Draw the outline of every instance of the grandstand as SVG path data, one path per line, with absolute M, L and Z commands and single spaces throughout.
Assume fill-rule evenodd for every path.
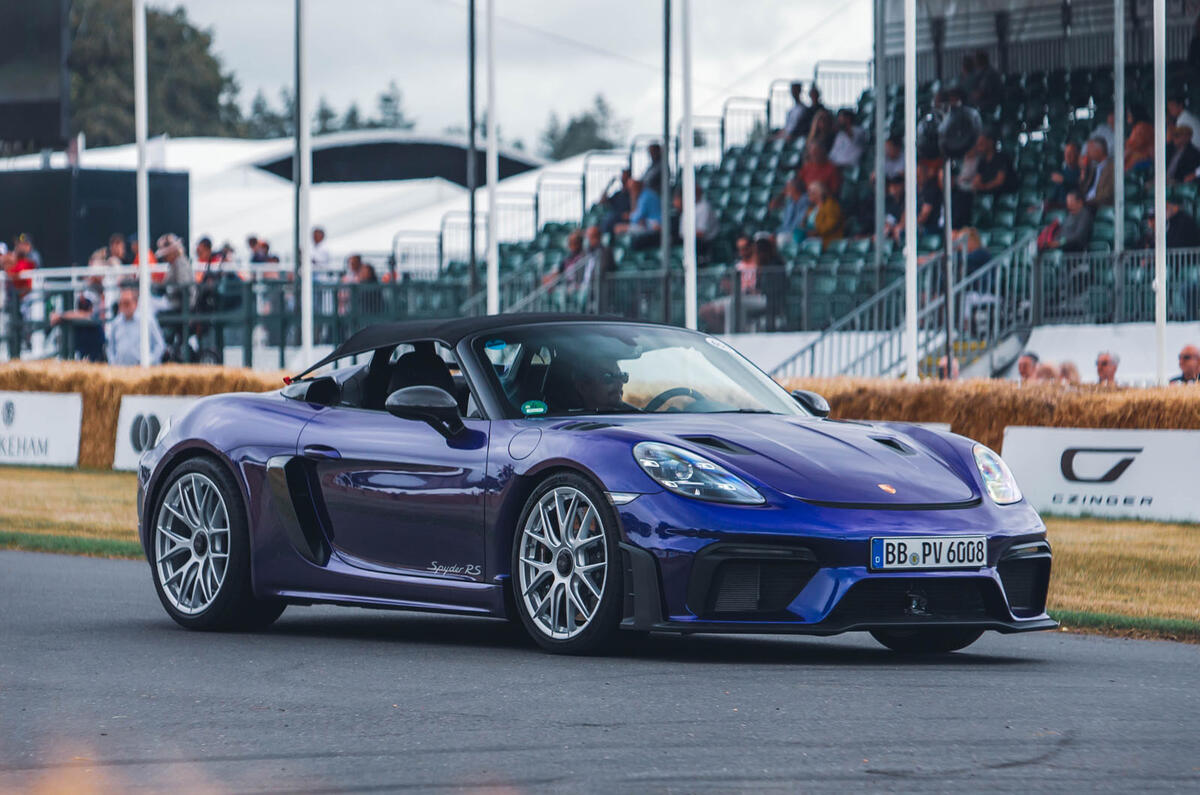
M 1016 171 L 1009 191 L 975 196 L 968 219 L 991 258 L 967 271 L 964 252 L 955 255 L 953 293 L 947 300 L 943 234 L 919 234 L 919 350 L 921 370 L 930 373 L 945 345 L 948 316 L 955 328 L 954 352 L 968 374 L 999 375 L 1012 363 L 1032 328 L 1040 325 L 1139 322 L 1153 319 L 1152 254 L 1141 249 L 1153 203 L 1151 170 L 1126 172 L 1122 200 L 1097 210 L 1086 252 L 1036 251 L 1039 230 L 1065 213 L 1047 203 L 1066 141 L 1085 142 L 1113 105 L 1116 80 L 1112 63 L 1111 3 L 1076 2 L 1074 30 L 1054 28 L 1045 4 L 1024 4 L 1023 38 L 1002 45 L 985 24 L 990 8 L 957 13 L 936 50 L 924 18 L 919 48 L 918 118 L 930 110 L 936 95 L 953 84 L 963 57 L 984 48 L 1001 65 L 999 97 L 983 118 Z M 739 234 L 776 230 L 780 211 L 771 202 L 801 163 L 808 141 L 775 136 L 788 110 L 791 79 L 775 79 L 759 95 L 726 97 L 719 117 L 694 117 L 696 181 L 720 216 L 719 233 L 708 244 L 697 275 L 699 304 L 729 300 L 723 322 L 701 321 L 712 332 L 794 332 L 795 351 L 773 363 L 778 375 L 835 374 L 893 375 L 901 372 L 905 258 L 901 246 L 874 236 L 875 193 L 870 158 L 843 170 L 838 198 L 846 222 L 843 236 L 826 242 L 814 237 L 781 245 L 779 264 L 759 270 L 758 285 L 767 305 L 754 313 L 743 312 L 734 243 Z M 571 230 L 597 224 L 605 213 L 602 201 L 623 167 L 638 174 L 646 168 L 645 145 L 658 136 L 639 134 L 625 150 L 593 152 L 505 179 L 496 200 L 501 311 L 537 310 L 600 311 L 677 323 L 684 320 L 682 250 L 677 244 L 665 268 L 658 247 L 640 248 L 629 234 L 606 235 L 615 269 L 582 286 L 559 275 Z M 337 246 L 352 244 L 387 274 L 368 300 L 358 300 L 359 287 L 317 281 L 318 339 L 334 339 L 341 329 L 384 318 L 484 313 L 484 293 L 471 275 L 468 255 L 472 234 L 482 252 L 487 214 L 481 211 L 472 230 L 462 194 L 444 193 L 421 208 L 395 206 L 399 219 L 389 226 L 390 252 L 363 246 L 368 237 L 346 235 Z M 866 152 L 875 149 L 876 92 L 870 63 L 821 62 L 801 80 L 821 86 L 828 109 L 848 108 L 867 135 Z M 1168 262 L 1168 320 L 1200 320 L 1200 254 L 1173 249 Z M 282 346 L 294 337 L 294 319 L 275 316 L 288 301 L 261 298 L 272 290 L 288 290 L 255 277 L 255 286 L 229 285 L 257 307 L 228 322 L 270 327 L 272 340 Z M 1182 16 L 1169 21 L 1167 92 L 1200 107 L 1200 75 L 1184 58 L 1190 25 Z M 1145 27 L 1134 18 L 1124 76 L 1127 96 L 1150 96 L 1154 77 Z M 904 136 L 902 83 L 893 12 L 886 59 L 885 135 Z M 1167 197 L 1191 217 L 1200 217 L 1196 182 L 1170 186 Z M 279 153 L 262 151 L 254 159 L 260 171 L 270 159 L 283 175 Z M 336 291 L 352 293 L 350 317 L 339 313 Z M 672 150 L 673 170 L 678 174 L 678 135 Z M 381 219 L 369 241 L 383 240 Z M 10 356 L 20 350 L 7 330 Z M 229 335 L 248 341 L 253 334 L 230 331 Z

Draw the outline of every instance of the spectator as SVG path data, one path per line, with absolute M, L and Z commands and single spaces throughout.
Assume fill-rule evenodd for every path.
M 9 285 L 19 299 L 23 300 L 29 296 L 32 289 L 32 280 L 28 274 L 37 269 L 37 264 L 33 257 L 32 243 L 28 235 L 22 234 L 17 237 L 12 251 L 7 255 L 4 269 L 7 275 Z
M 76 297 L 74 309 L 59 313 L 52 313 L 50 318 L 51 326 L 60 326 L 65 322 L 71 327 L 74 359 L 95 362 L 104 362 L 104 320 L 105 316 L 103 276 L 97 274 L 86 277 L 83 288 Z M 103 259 L 90 264 L 105 265 Z
M 1060 170 L 1051 174 L 1050 178 L 1054 186 L 1047 201 L 1053 206 L 1063 205 L 1066 200 L 1066 193 L 1072 188 L 1079 186 L 1082 180 L 1081 159 L 1081 153 L 1079 144 L 1073 141 L 1068 141 L 1065 145 L 1063 151 L 1063 160 Z
M 735 245 L 738 258 L 735 268 L 740 274 L 753 267 L 753 257 L 754 255 L 753 242 L 748 235 L 743 234 L 738 237 Z
M 1125 158 L 1124 167 L 1126 171 L 1135 170 L 1145 170 L 1153 168 L 1154 149 L 1154 130 L 1144 106 L 1134 103 L 1127 112 L 1126 119 L 1130 132 L 1125 144 Z
M 976 54 L 974 63 L 977 74 L 977 78 L 974 89 L 968 96 L 969 103 L 984 113 L 992 112 L 1002 99 L 1003 91 L 1002 79 L 998 71 L 990 65 L 989 57 L 986 51 L 980 50 Z
M 1017 362 L 1017 366 L 1019 377 L 1021 383 L 1029 383 L 1037 380 L 1037 370 L 1040 360 L 1036 353 L 1029 351 L 1025 351 L 1019 358 Z
M 828 158 L 826 148 L 817 141 L 810 138 L 807 145 L 803 165 L 796 171 L 796 176 L 806 185 L 810 185 L 815 182 L 820 182 L 829 188 L 834 193 L 840 192 L 842 177 L 840 171 Z
M 704 195 L 702 189 L 697 185 L 695 189 L 695 220 L 697 237 L 703 249 L 707 249 L 708 244 L 719 235 L 720 217 Z
M 1034 381 L 1048 383 L 1058 383 L 1060 376 L 1060 369 L 1052 362 L 1042 362 L 1037 365 Z
M 41 268 L 43 263 L 40 253 L 35 247 L 31 236 L 27 233 L 19 233 L 15 240 L 13 250 L 18 256 L 31 260 L 34 264 L 35 268 Z
M 632 182 L 632 178 L 630 169 L 625 169 L 620 173 L 618 190 L 602 200 L 606 213 L 601 223 L 601 228 L 604 233 L 612 233 L 617 224 L 628 223 L 632 205 L 630 186 Z
M 207 237 L 202 237 L 197 243 L 195 252 L 197 264 L 204 265 L 207 273 L 209 266 L 221 264 L 221 257 L 213 251 L 213 247 L 211 239 Z
M 809 107 L 802 100 L 803 85 L 798 81 L 790 84 L 790 89 L 794 104 L 788 112 L 783 128 L 775 134 L 775 138 L 782 138 L 790 142 L 807 135 L 812 119 L 812 114 Z
M 594 286 L 598 280 L 612 273 L 616 269 L 611 249 L 604 244 L 601 229 L 597 226 L 589 226 L 586 232 L 587 248 L 587 256 L 582 270 L 576 283 L 576 288 L 583 291 L 585 295 L 594 294 Z M 597 302 L 593 302 L 594 308 L 598 310 L 604 309 Z
M 810 119 L 815 121 L 816 115 L 822 111 L 828 111 L 821 101 L 821 95 L 817 85 L 814 81 L 810 86 L 809 95 L 809 105 Z
M 815 143 L 819 143 L 824 151 L 828 154 L 833 144 L 835 132 L 832 114 L 826 109 L 822 108 L 814 113 L 813 120 L 805 146 L 806 150 Z
M 1078 386 L 1081 382 L 1081 377 L 1078 368 L 1073 362 L 1068 361 L 1061 364 L 1059 368 L 1059 381 L 1066 386 Z
M 359 274 L 364 264 L 360 254 L 355 253 L 348 256 L 346 260 L 346 271 L 341 280 L 345 283 L 354 283 L 359 281 Z
M 781 218 L 780 224 L 776 231 L 777 246 L 781 248 L 787 243 L 798 239 L 798 234 L 802 229 L 806 219 L 809 203 L 807 192 L 799 179 L 794 178 L 785 185 L 785 201 Z
M 960 74 L 958 80 L 958 86 L 969 99 L 977 87 L 979 79 L 979 74 L 976 70 L 974 56 L 968 53 L 963 56 L 960 68 Z
M 1195 384 L 1200 378 L 1200 348 L 1190 344 L 1183 347 L 1178 356 L 1180 374 L 1170 379 L 1170 383 L 1184 385 Z
M 651 247 L 662 224 L 662 208 L 658 193 L 638 180 L 632 180 L 631 185 L 631 197 L 634 201 L 634 209 L 630 216 L 629 223 L 617 225 L 614 231 L 619 234 L 628 233 L 634 236 L 633 247 L 637 249 Z
M 658 143 L 652 143 L 648 145 L 647 150 L 651 162 L 642 176 L 640 180 L 644 187 L 648 186 L 657 191 L 661 191 L 661 185 L 663 168 L 662 159 L 662 146 Z
M 1105 120 L 1095 126 L 1088 137 L 1089 139 L 1098 137 L 1104 140 L 1106 147 L 1106 152 L 1110 153 L 1114 153 L 1116 148 L 1115 115 L 1114 111 L 1110 108 L 1103 112 L 1103 116 L 1098 108 L 1095 114 L 1095 118 L 1102 118 Z
M 247 236 L 246 241 L 249 262 L 255 262 L 255 254 L 258 247 L 259 239 L 256 235 L 252 234 Z
M 556 273 L 560 280 L 564 275 L 571 274 L 576 266 L 582 263 L 585 255 L 583 244 L 583 231 L 576 227 L 568 234 L 567 243 L 567 254 L 558 266 Z
M 833 145 L 829 153 L 829 159 L 840 168 L 854 167 L 858 165 L 866 145 L 866 134 L 862 127 L 855 124 L 855 118 L 853 112 L 847 109 L 842 109 L 837 112 L 836 123 L 837 131 L 834 137 Z
M 953 239 L 956 246 L 962 246 L 966 253 L 966 275 L 973 274 L 990 262 L 992 256 L 989 250 L 983 244 L 978 231 L 975 227 L 967 226 L 953 233 Z
M 945 221 L 944 205 L 944 171 L 939 161 L 929 160 L 918 163 L 918 176 L 919 194 L 917 204 L 919 208 L 917 222 L 922 232 L 926 234 L 935 234 L 943 230 Z M 973 201 L 972 194 L 954 187 L 951 191 L 951 229 L 959 229 L 969 224 Z
M 1087 148 L 1088 163 L 1080 184 L 1086 205 L 1093 210 L 1101 206 L 1112 206 L 1114 199 L 1114 167 L 1110 160 L 1106 141 L 1101 137 L 1093 137 L 1088 141 Z
M 1167 220 L 1166 225 L 1166 245 L 1168 249 L 1189 248 L 1200 247 L 1200 228 L 1190 214 L 1181 211 L 1180 205 L 1174 202 L 1168 201 L 1166 205 Z M 1153 209 L 1149 214 L 1147 219 L 1148 231 L 1144 244 L 1146 248 L 1154 248 L 1156 221 Z
M 1091 239 L 1093 218 L 1091 211 L 1085 206 L 1080 190 L 1072 189 L 1066 195 L 1067 214 L 1048 245 L 1049 248 L 1058 248 L 1066 252 L 1081 252 L 1086 250 Z
M 357 282 L 360 286 L 359 291 L 359 306 L 363 314 L 372 315 L 382 314 L 383 310 L 382 295 L 380 291 L 378 275 L 374 267 L 366 262 L 359 267 Z
M 885 140 L 884 147 L 885 152 L 884 167 L 885 180 L 891 180 L 904 175 L 905 169 L 903 146 L 903 140 L 897 136 L 892 136 Z M 872 181 L 876 175 L 872 173 Z
M 127 251 L 125 237 L 119 233 L 113 233 L 109 239 L 107 249 L 107 264 L 111 266 L 118 266 L 126 264 L 126 259 Z
M 902 242 L 902 238 L 904 227 L 905 201 L 905 185 L 903 176 L 889 178 L 886 186 L 884 230 L 885 236 L 898 243 Z
M 138 291 L 131 288 L 121 290 L 118 302 L 118 315 L 109 322 L 106 333 L 108 350 L 108 362 L 118 365 L 137 365 L 141 363 L 141 320 L 138 308 Z M 151 315 L 149 319 L 150 340 L 149 344 L 151 365 L 161 361 L 165 348 L 162 333 L 156 319 Z
M 167 263 L 168 268 L 164 281 L 168 301 L 173 310 L 178 311 L 185 305 L 191 306 L 195 281 L 191 264 L 186 255 L 183 242 L 178 236 L 169 233 L 158 238 L 156 255 L 159 260 Z
M 821 181 L 808 182 L 808 198 L 809 208 L 805 223 L 806 236 L 820 237 L 824 245 L 843 237 L 843 222 L 841 206 Z
M 139 248 L 138 241 L 136 235 L 131 235 L 128 239 L 126 245 L 128 261 L 129 266 L 138 264 Z M 152 248 L 148 253 L 146 258 L 148 266 L 158 264 L 159 261 L 156 255 L 156 251 Z M 164 280 L 166 274 L 152 274 L 152 280 L 157 283 Z
M 995 139 L 991 134 L 985 132 L 979 136 L 976 147 L 979 158 L 976 174 L 972 182 L 972 188 L 976 193 L 997 194 L 1010 191 L 1014 188 L 1013 169 L 1011 160 L 1006 153 L 997 151 Z
M 979 170 L 979 166 L 982 159 L 981 151 L 977 139 L 976 144 L 962 157 L 957 174 L 954 179 L 954 183 L 960 190 L 973 191 Z
M 1182 94 L 1175 94 L 1167 100 L 1166 107 L 1167 114 L 1175 126 L 1188 126 L 1192 132 L 1191 143 L 1200 150 L 1200 119 L 1186 107 L 1186 97 Z
M 1116 386 L 1115 376 L 1120 360 L 1116 354 L 1110 351 L 1103 351 L 1098 354 L 1096 363 L 1098 382 L 1100 386 Z
M 947 380 L 947 369 L 946 367 L 947 357 L 943 354 L 938 361 L 938 380 Z M 960 366 L 957 357 L 951 359 L 951 368 L 949 376 L 949 380 L 958 380 L 960 376 Z
M 325 243 L 326 236 L 325 231 L 321 226 L 315 226 L 312 231 L 312 237 L 313 245 L 310 254 L 314 271 L 328 270 L 331 266 L 331 255 Z
M 1171 130 L 1166 152 L 1167 174 L 1167 180 L 1169 184 L 1176 184 L 1182 182 L 1192 182 L 1196 177 L 1196 172 L 1200 165 L 1200 150 L 1192 143 L 1193 131 L 1189 125 L 1177 125 Z

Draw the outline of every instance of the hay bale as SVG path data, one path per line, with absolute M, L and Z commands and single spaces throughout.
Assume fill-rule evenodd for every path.
M 842 378 L 805 378 L 786 381 L 786 389 L 810 389 L 828 398 L 835 418 L 949 423 L 953 431 L 1000 450 L 1004 428 L 1010 425 L 1089 428 L 1200 429 L 1200 389 L 1174 387 L 1142 389 L 1116 389 L 1093 386 L 1067 387 L 1054 384 L 1020 385 L 1014 382 L 983 380 L 905 382 L 894 380 Z
M 0 364 L 0 390 L 80 393 L 82 397 L 82 424 L 80 440 L 79 467 L 104 470 L 111 466 L 115 445 L 115 433 L 121 398 L 125 394 L 196 396 L 242 391 L 259 392 L 279 388 L 283 373 L 264 373 L 245 369 L 214 366 L 165 365 L 148 369 L 52 360 L 33 362 L 12 362 Z

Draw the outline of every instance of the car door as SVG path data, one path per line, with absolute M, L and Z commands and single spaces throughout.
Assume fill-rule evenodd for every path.
M 318 412 L 300 433 L 299 454 L 311 461 L 329 523 L 330 543 L 342 556 L 357 565 L 431 577 L 482 580 L 484 564 L 484 480 L 486 473 L 489 421 L 464 418 L 465 431 L 449 440 L 425 422 L 400 419 L 384 411 L 332 406 Z

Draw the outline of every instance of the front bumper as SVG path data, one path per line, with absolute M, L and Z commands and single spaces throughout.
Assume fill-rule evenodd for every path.
M 977 505 L 967 509 L 906 511 L 833 508 L 801 503 L 759 507 L 717 506 L 664 493 L 644 495 L 620 509 L 626 589 L 624 629 L 683 632 L 837 634 L 845 631 L 965 625 L 1011 633 L 1054 628 L 1057 624 L 1044 612 L 1051 553 L 1040 518 L 1027 506 Z M 971 570 L 877 572 L 867 569 L 870 537 L 882 535 L 927 535 L 931 533 L 988 535 L 988 566 Z

